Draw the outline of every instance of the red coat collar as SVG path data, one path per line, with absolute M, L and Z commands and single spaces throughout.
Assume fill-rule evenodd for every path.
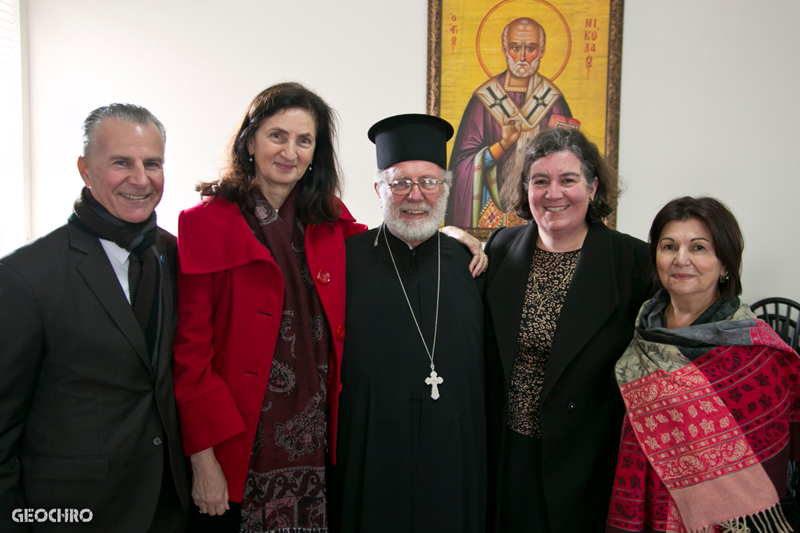
M 240 212 L 238 205 L 221 197 L 204 199 L 196 205 L 181 212 L 178 227 L 178 251 L 181 269 L 185 274 L 201 274 L 222 271 L 258 261 L 273 262 L 271 252 L 258 242 Z M 306 226 L 306 245 L 314 232 L 329 230 L 330 222 Z M 356 221 L 340 201 L 341 213 L 336 223 Z

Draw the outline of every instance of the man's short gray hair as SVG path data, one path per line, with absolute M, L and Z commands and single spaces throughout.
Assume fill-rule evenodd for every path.
M 373 176 L 374 183 L 378 184 L 380 190 L 396 177 L 398 171 L 396 167 L 389 167 L 383 170 L 376 170 Z M 441 169 L 443 176 L 443 180 L 448 187 L 452 184 L 453 175 L 450 170 Z
M 95 141 L 94 137 L 97 129 L 104 119 L 111 118 L 124 122 L 143 125 L 144 126 L 151 124 L 155 125 L 161 134 L 162 141 L 165 145 L 166 139 L 166 133 L 163 125 L 150 111 L 143 107 L 137 105 L 125 103 L 114 103 L 96 109 L 89 114 L 85 120 L 83 126 L 83 156 L 86 157 L 95 146 Z

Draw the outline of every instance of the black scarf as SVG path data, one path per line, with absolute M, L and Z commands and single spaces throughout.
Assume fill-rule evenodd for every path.
M 159 272 L 157 254 L 149 249 L 155 244 L 157 236 L 156 215 L 154 211 L 147 220 L 139 223 L 128 223 L 114 216 L 94 198 L 89 188 L 84 187 L 73 206 L 74 211 L 67 221 L 85 232 L 96 237 L 111 241 L 135 255 L 141 263 L 142 275 L 136 294 L 131 294 L 131 302 L 136 318 L 146 336 L 149 352 L 153 356 L 156 333 L 156 320 L 150 320 L 157 311 L 157 288 L 159 284 Z

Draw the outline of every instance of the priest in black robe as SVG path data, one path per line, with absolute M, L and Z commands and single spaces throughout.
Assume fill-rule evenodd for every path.
M 377 146 L 379 171 L 375 174 L 375 188 L 381 200 L 385 223 L 377 228 L 347 240 L 347 283 L 346 334 L 342 366 L 336 461 L 328 470 L 329 529 L 345 533 L 451 533 L 484 532 L 487 484 L 484 376 L 482 278 L 473 279 L 467 266 L 472 255 L 456 241 L 438 232 L 446 207 L 452 175 L 446 171 L 446 143 L 454 131 L 445 120 L 427 115 L 403 115 L 383 120 L 370 128 L 369 137 Z

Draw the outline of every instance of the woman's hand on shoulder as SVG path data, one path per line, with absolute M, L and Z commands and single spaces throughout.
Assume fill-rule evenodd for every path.
M 229 498 L 226 479 L 221 467 L 215 456 L 212 447 L 190 456 L 192 468 L 192 488 L 191 495 L 194 502 L 200 509 L 201 513 L 213 516 L 221 515 L 229 509 Z
M 483 251 L 481 244 L 479 240 L 462 229 L 454 226 L 447 226 L 441 229 L 443 233 L 456 240 L 469 249 L 473 256 L 469 266 L 470 271 L 473 277 L 476 277 L 483 273 L 488 267 L 488 257 Z

